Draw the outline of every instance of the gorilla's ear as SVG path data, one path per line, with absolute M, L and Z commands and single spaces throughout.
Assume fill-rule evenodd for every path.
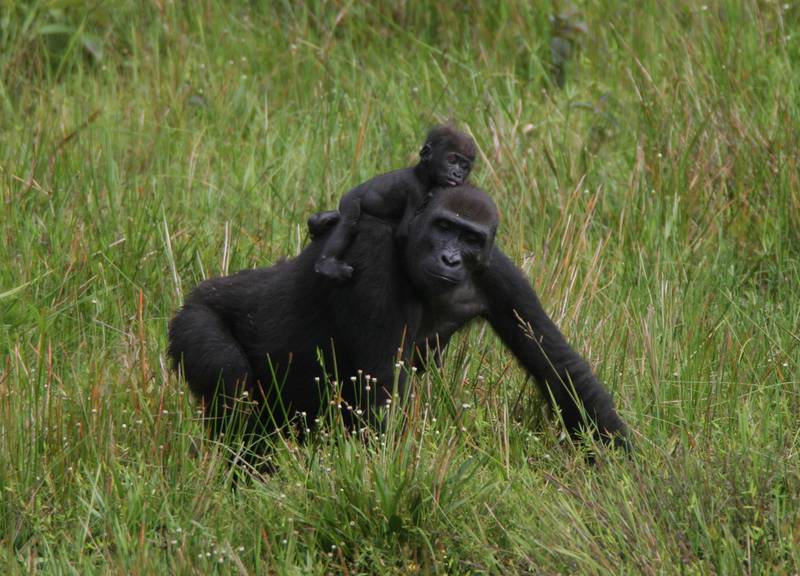
M 426 162 L 431 159 L 432 152 L 431 147 L 429 143 L 425 143 L 420 150 L 419 155 L 421 161 Z

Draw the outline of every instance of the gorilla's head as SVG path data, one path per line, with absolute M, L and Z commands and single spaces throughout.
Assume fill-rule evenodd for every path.
M 455 187 L 435 189 L 428 205 L 410 221 L 405 254 L 407 269 L 416 288 L 424 292 L 434 292 L 438 294 L 460 285 L 466 280 L 470 280 L 472 274 L 485 268 L 492 250 L 498 219 L 497 209 L 490 197 L 477 188 L 467 185 Z

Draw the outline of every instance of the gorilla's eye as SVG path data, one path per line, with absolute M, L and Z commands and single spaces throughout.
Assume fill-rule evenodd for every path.
M 466 171 L 470 170 L 471 166 L 470 162 L 466 161 L 462 161 L 460 164 L 462 170 Z
M 452 153 L 447 155 L 447 161 L 451 164 L 456 164 L 458 161 L 458 159 L 456 155 Z
M 473 245 L 481 245 L 483 242 L 483 237 L 476 233 L 466 233 L 465 238 L 466 242 Z
M 435 222 L 435 225 L 438 230 L 446 232 L 446 231 L 450 231 L 452 228 L 452 223 L 447 220 L 443 219 L 440 219 Z

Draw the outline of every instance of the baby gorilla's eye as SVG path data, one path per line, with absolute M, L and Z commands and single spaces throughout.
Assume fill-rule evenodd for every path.
M 456 164 L 458 160 L 457 156 L 454 154 L 452 153 L 447 155 L 447 161 L 451 164 Z

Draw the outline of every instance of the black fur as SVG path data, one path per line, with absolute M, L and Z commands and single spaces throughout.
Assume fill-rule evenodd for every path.
M 549 398 L 553 397 L 570 432 L 576 434 L 585 424 L 580 407 L 605 438 L 624 438 L 627 430 L 615 410 L 610 395 L 596 379 L 587 363 L 573 350 L 543 310 L 528 280 L 493 243 L 498 214 L 490 198 L 475 188 L 464 186 L 436 191 L 425 210 L 410 219 L 407 244 L 401 249 L 395 241 L 396 223 L 363 216 L 346 256 L 356 270 L 351 283 L 332 283 L 313 271 L 322 249 L 322 240 L 311 243 L 299 256 L 267 268 L 243 271 L 231 276 L 207 280 L 194 289 L 169 326 L 169 353 L 176 366 L 181 366 L 192 392 L 202 399 L 209 417 L 225 418 L 229 413 L 222 399 L 240 398 L 243 392 L 259 405 L 260 415 L 249 418 L 250 429 L 259 435 L 283 424 L 296 413 L 305 412 L 309 422 L 319 413 L 335 369 L 347 404 L 365 409 L 383 404 L 391 391 L 393 368 L 399 346 L 406 361 L 415 360 L 411 350 L 434 341 L 445 347 L 451 336 L 473 318 L 484 316 Z M 368 400 L 364 393 L 363 376 L 367 374 L 378 379 Z M 361 371 L 361 384 L 353 385 L 349 379 Z M 522 326 L 529 323 L 534 340 Z M 318 350 L 326 368 L 320 366 Z

